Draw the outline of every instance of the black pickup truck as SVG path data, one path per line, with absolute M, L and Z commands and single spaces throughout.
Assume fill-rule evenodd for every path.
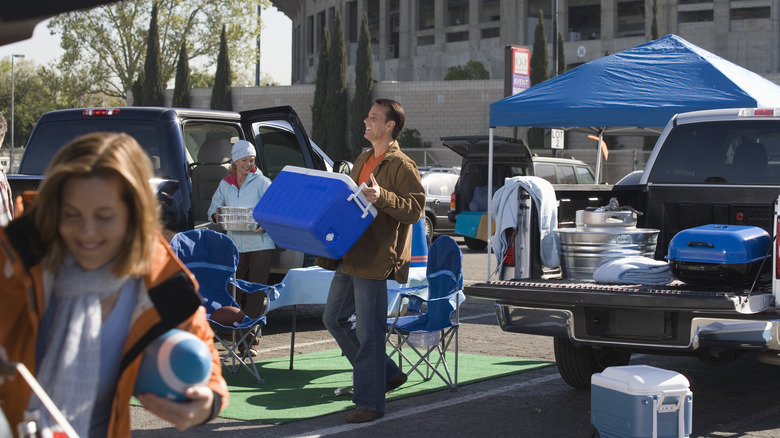
M 221 180 L 226 176 L 231 157 L 232 144 L 241 138 L 250 141 L 257 149 L 257 164 L 264 174 L 273 180 L 286 164 L 320 170 L 333 170 L 334 163 L 309 139 L 298 116 L 290 106 L 284 106 L 240 112 L 154 107 L 91 108 L 62 110 L 46 113 L 38 121 L 26 145 L 19 167 L 19 173 L 7 175 L 14 198 L 27 190 L 36 190 L 50 161 L 58 149 L 71 140 L 86 133 L 98 131 L 125 132 L 133 136 L 148 153 L 154 166 L 155 178 L 152 182 L 162 209 L 163 220 L 168 234 L 204 226 L 213 227 L 206 215 L 212 196 Z M 275 253 L 271 273 L 282 274 L 291 268 L 303 266 L 305 257 L 299 252 L 278 249 Z
M 589 389 L 591 375 L 609 366 L 628 364 L 632 353 L 641 353 L 696 356 L 708 362 L 727 363 L 742 352 L 754 352 L 759 360 L 780 365 L 780 315 L 776 295 L 777 267 L 743 286 L 695 286 L 677 280 L 665 286 L 603 284 L 587 279 L 570 277 L 541 265 L 538 226 L 532 222 L 538 214 L 525 190 L 518 190 L 519 203 L 517 228 L 504 231 L 511 246 L 499 269 L 498 279 L 467 286 L 464 291 L 470 297 L 495 300 L 499 324 L 504 331 L 554 337 L 555 358 L 562 378 L 572 387 Z M 641 212 L 636 227 L 659 230 L 653 259 L 665 260 L 671 239 L 680 231 L 708 224 L 746 225 L 760 227 L 775 236 L 775 205 L 780 193 L 780 109 L 749 109 L 708 110 L 677 115 L 671 120 L 659 138 L 644 170 L 630 174 L 615 186 L 555 185 L 559 228 L 574 225 L 577 210 L 607 205 L 612 198 Z

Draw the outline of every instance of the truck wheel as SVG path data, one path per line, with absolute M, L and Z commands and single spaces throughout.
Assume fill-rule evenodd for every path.
M 569 386 L 579 389 L 589 389 L 592 374 L 602 372 L 606 367 L 628 365 L 631 353 L 617 350 L 607 347 L 596 348 L 589 346 L 576 346 L 567 338 L 554 338 L 554 351 L 556 362 L 559 372 L 563 379 Z
M 486 249 L 487 246 L 487 242 L 485 241 L 464 236 L 464 240 L 467 247 L 472 250 L 477 250 L 477 251 Z

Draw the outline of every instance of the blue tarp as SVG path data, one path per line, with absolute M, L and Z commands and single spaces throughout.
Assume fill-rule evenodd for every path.
M 692 44 L 677 36 L 671 34 L 657 40 L 587 63 L 517 94 L 490 104 L 490 127 L 507 126 L 560 128 L 588 128 L 637 127 L 664 127 L 674 114 L 696 110 L 735 107 L 780 107 L 780 86 L 756 74 Z

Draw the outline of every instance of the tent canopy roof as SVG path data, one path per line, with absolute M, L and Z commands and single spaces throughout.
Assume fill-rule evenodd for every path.
M 582 65 L 512 96 L 490 104 L 490 127 L 511 126 L 561 128 L 575 128 L 655 134 L 656 129 L 647 132 L 645 128 L 663 128 L 676 113 L 705 109 L 745 107 L 780 107 L 780 86 L 756 74 L 692 44 L 677 36 L 671 34 L 662 38 Z

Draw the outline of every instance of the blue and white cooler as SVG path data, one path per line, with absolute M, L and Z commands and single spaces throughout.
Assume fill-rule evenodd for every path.
M 646 437 L 651 438 L 680 437 L 689 437 L 692 432 L 692 393 L 689 388 L 689 382 L 682 374 L 645 365 L 608 367 L 601 373 L 593 374 L 591 378 L 591 422 L 602 438 Z
M 339 259 L 348 251 L 365 231 L 377 214 L 376 208 L 366 200 L 360 189 L 348 175 L 287 165 L 282 169 L 254 209 L 253 216 L 279 247 L 330 258 Z

